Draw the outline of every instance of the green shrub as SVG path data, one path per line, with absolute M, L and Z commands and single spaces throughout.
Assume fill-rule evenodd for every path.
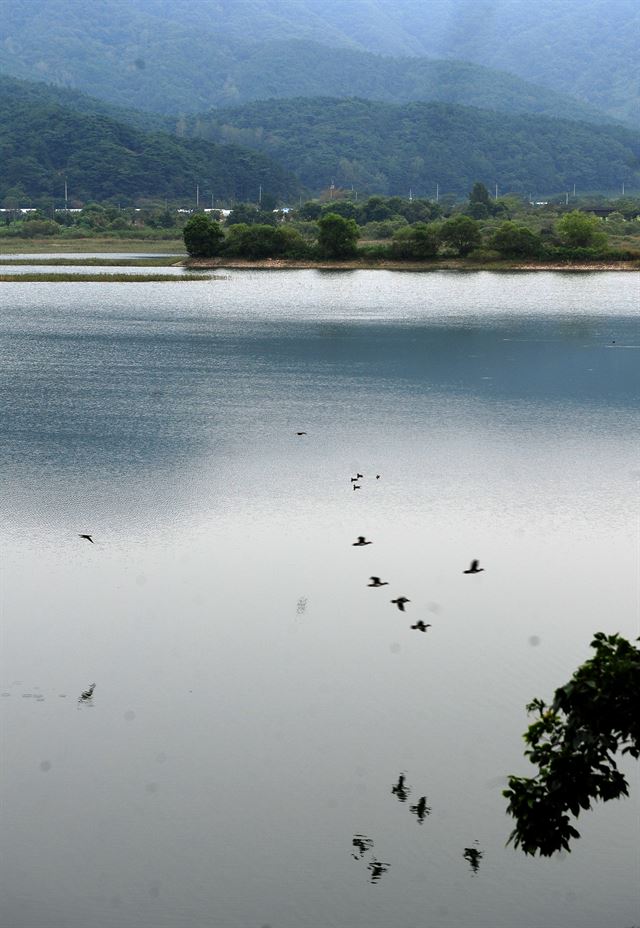
M 398 260 L 423 260 L 435 257 L 438 252 L 440 241 L 439 226 L 434 223 L 417 223 L 396 231 L 391 244 L 391 255 Z
M 224 237 L 224 234 L 219 224 L 201 212 L 192 216 L 184 227 L 183 234 L 186 250 L 191 257 L 200 257 L 207 258 L 219 254 Z

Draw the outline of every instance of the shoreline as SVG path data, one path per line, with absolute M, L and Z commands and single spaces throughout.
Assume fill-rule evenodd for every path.
M 381 270 L 423 272 L 450 270 L 471 272 L 484 271 L 496 272 L 533 271 L 601 272 L 606 271 L 640 271 L 640 263 L 635 261 L 587 262 L 562 263 L 558 262 L 492 262 L 478 263 L 457 259 L 429 262 L 374 261 L 359 260 L 343 261 L 322 261 L 314 262 L 306 260 L 284 259 L 258 259 L 254 260 L 226 258 L 187 259 L 177 263 L 187 268 L 208 269 L 222 268 L 237 269 L 274 270 L 314 269 L 321 270 Z

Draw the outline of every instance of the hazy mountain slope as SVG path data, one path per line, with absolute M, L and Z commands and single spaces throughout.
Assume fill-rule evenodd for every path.
M 222 95 L 213 102 L 217 105 L 280 97 L 330 95 L 336 97 L 358 97 L 389 102 L 434 101 L 471 105 L 506 112 L 531 112 L 602 123 L 609 120 L 601 111 L 550 90 L 533 85 L 511 75 L 464 62 L 408 58 L 391 58 L 348 49 L 336 49 L 305 41 L 288 41 L 257 46 L 230 70 Z
M 388 56 L 419 55 L 467 60 L 514 73 L 527 80 L 541 83 L 607 110 L 614 116 L 638 122 L 640 95 L 638 64 L 640 57 L 640 4 L 635 0 L 427 0 L 260 0 L 198 0 L 198 25 L 216 32 L 219 38 L 259 42 L 271 39 L 305 38 L 331 45 L 348 45 Z M 159 11 L 180 23 L 188 22 L 195 8 L 190 0 L 133 0 L 136 9 Z
M 337 100 L 328 98 L 257 102 L 237 109 L 211 112 L 187 120 L 188 132 L 261 150 L 297 174 L 310 189 L 326 188 L 333 180 L 339 186 L 352 186 L 361 191 L 405 195 L 411 187 L 415 195 L 433 195 L 437 182 L 442 192 L 466 193 L 476 179 L 491 187 L 497 182 L 501 190 L 535 194 L 573 189 L 574 182 L 579 190 L 619 190 L 623 180 L 628 188 L 640 185 L 640 146 L 636 133 L 624 128 L 602 127 L 551 118 L 497 114 L 489 111 L 452 105 L 416 103 L 396 105 L 357 100 Z
M 361 40 L 388 52 L 403 47 L 400 30 L 397 44 L 374 42 L 374 36 L 390 23 L 390 13 L 380 17 L 377 0 L 329 1 L 326 8 L 312 0 L 279 0 L 278 4 L 252 0 L 201 0 L 196 6 L 179 0 L 91 0 L 33 0 L 21 4 L 0 0 L 0 69 L 24 79 L 41 79 L 77 89 L 119 105 L 166 113 L 196 112 L 214 105 L 235 104 L 266 97 L 329 94 L 333 96 L 355 96 L 399 102 L 421 99 L 491 107 L 509 112 L 540 112 L 564 117 L 603 122 L 603 117 L 594 109 L 509 75 L 456 61 L 440 62 L 415 59 L 394 60 L 344 47 L 339 51 L 317 43 L 288 40 L 291 36 L 312 34 L 325 43 L 351 42 L 346 26 Z M 277 39 L 248 47 L 247 38 L 262 39 Z M 369 15 L 364 29 L 363 10 Z
M 65 176 L 72 197 L 83 201 L 116 198 L 131 202 L 141 196 L 193 199 L 197 183 L 203 195 L 229 199 L 256 199 L 259 186 L 278 196 L 293 195 L 298 189 L 297 182 L 265 155 L 233 146 L 218 145 L 208 141 L 179 139 L 167 133 L 148 133 L 101 115 L 86 114 L 58 105 L 24 101 L 0 88 L 0 201 L 17 187 L 28 197 L 51 196 L 61 199 Z

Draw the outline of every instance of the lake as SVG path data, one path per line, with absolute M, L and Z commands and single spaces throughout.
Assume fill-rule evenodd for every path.
M 221 270 L 222 280 L 148 284 L 0 284 L 0 383 L 2 492 L 0 721 L 2 738 L 2 923 L 9 928 L 593 928 L 628 928 L 639 923 L 637 766 L 625 761 L 632 795 L 581 815 L 572 853 L 541 861 L 504 846 L 512 826 L 502 794 L 508 775 L 534 772 L 523 756 L 526 704 L 537 696 L 548 700 L 589 655 L 594 631 L 638 635 L 638 537 L 640 342 L 637 275 L 625 273 L 509 273 Z M 483 853 L 476 873 L 463 855 L 469 847 Z M 462 574 L 474 557 L 485 570 L 475 577 Z M 408 799 L 391 791 L 404 773 Z M 431 625 L 426 634 L 411 628 L 419 619 Z M 390 601 L 408 597 L 404 614 Z M 389 586 L 368 588 L 372 575 Z M 93 682 L 93 697 L 78 701 Z

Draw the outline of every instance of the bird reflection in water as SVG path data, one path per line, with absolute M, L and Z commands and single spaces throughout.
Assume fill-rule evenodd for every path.
M 483 852 L 476 847 L 464 848 L 463 856 L 469 863 L 473 875 L 477 874 L 480 864 L 480 860 L 484 857 Z M 476 840 L 475 844 L 478 844 Z
M 388 863 L 381 862 L 374 858 L 372 858 L 367 867 L 371 872 L 371 876 L 370 883 L 378 883 L 382 875 L 387 872 L 390 867 Z
M 78 704 L 87 704 L 92 705 L 92 699 L 96 684 L 92 683 L 86 690 L 82 692 L 78 700 Z
M 375 846 L 373 840 L 364 835 L 356 834 L 352 840 L 352 844 L 355 850 L 352 854 L 353 858 L 357 860 L 362 859 L 365 853 Z
M 397 783 L 393 786 L 391 791 L 393 795 L 396 795 L 399 801 L 405 803 L 411 790 L 405 785 L 405 774 L 400 774 Z
M 426 796 L 421 797 L 416 805 L 409 807 L 412 814 L 416 815 L 419 824 L 423 824 L 426 817 L 431 814 L 431 809 L 426 802 Z

